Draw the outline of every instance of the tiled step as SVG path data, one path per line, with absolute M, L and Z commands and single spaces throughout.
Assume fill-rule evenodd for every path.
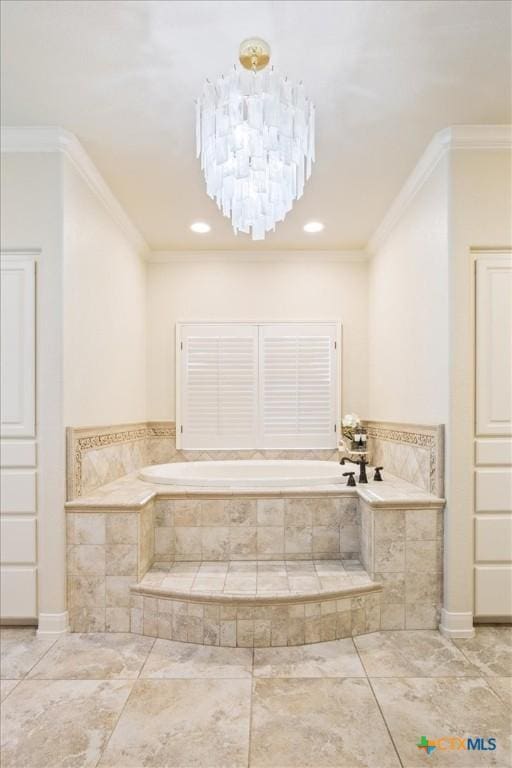
M 324 599 L 371 591 L 376 587 L 358 560 L 291 560 L 287 561 L 230 561 L 159 563 L 152 567 L 138 585 L 132 588 L 132 592 L 181 599 L 215 599 L 220 601 L 247 602 L 285 601 L 302 599 Z
M 380 584 L 372 581 L 358 561 L 324 560 L 314 561 L 277 561 L 185 562 L 155 565 L 139 583 L 131 588 L 131 632 L 174 640 L 211 645 L 254 647 L 297 645 L 335 639 L 380 630 Z

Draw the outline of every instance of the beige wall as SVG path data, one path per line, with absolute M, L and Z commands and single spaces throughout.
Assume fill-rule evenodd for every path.
M 153 419 L 175 419 L 175 324 L 179 321 L 208 320 L 257 320 L 282 321 L 341 320 L 343 324 L 343 377 L 342 412 L 353 411 L 365 416 L 367 409 L 367 265 L 362 256 L 360 261 L 329 262 L 319 254 L 311 253 L 304 258 L 270 261 L 239 261 L 234 257 L 186 261 L 148 264 L 148 418 Z
M 38 609 L 40 614 L 59 615 L 66 610 L 65 578 L 65 524 L 64 513 L 65 491 L 65 446 L 62 413 L 63 386 L 62 329 L 62 194 L 61 182 L 62 157 L 55 153 L 1 153 L 2 249 L 38 250 L 36 273 L 37 297 L 37 316 L 36 323 L 38 352 L 36 386 L 36 411 L 38 472 L 37 495 L 38 517 Z
M 413 198 L 372 261 L 328 261 L 320 253 L 274 260 L 237 260 L 236 256 L 145 264 L 94 195 L 60 152 L 2 154 L 2 248 L 38 249 L 38 327 L 37 408 L 40 483 L 38 488 L 39 610 L 52 615 L 65 610 L 64 563 L 64 427 L 174 418 L 175 386 L 174 332 L 177 320 L 342 320 L 344 329 L 342 409 L 375 419 L 447 424 L 447 482 L 445 611 L 471 615 L 473 608 L 473 479 L 473 320 L 471 248 L 511 247 L 511 152 L 503 150 L 450 149 L 445 154 Z
M 64 423 L 69 426 L 85 426 L 139 421 L 144 420 L 146 408 L 146 307 L 145 262 L 70 161 L 63 158 L 64 251 Z
M 145 264 L 103 205 L 60 151 L 44 152 L 2 152 L 2 249 L 37 250 L 37 437 L 38 469 L 38 606 L 40 626 L 65 626 L 66 595 L 65 586 L 65 426 L 132 422 L 146 419 L 146 399 Z
M 369 385 L 368 414 L 370 419 L 431 424 L 447 422 L 448 409 L 448 159 L 444 156 L 411 202 L 385 242 L 374 254 L 369 266 Z
M 512 247 L 512 152 L 508 150 L 466 150 L 455 150 L 451 153 L 450 242 L 450 409 L 447 436 L 446 484 L 450 513 L 446 520 L 445 559 L 447 564 L 445 580 L 445 611 L 460 613 L 473 612 L 473 504 L 474 344 L 473 264 L 471 249 Z
M 512 155 L 511 150 L 458 148 L 456 128 L 453 147 L 447 146 L 433 171 L 429 173 L 383 243 L 375 252 L 369 267 L 369 416 L 374 419 L 446 424 L 445 511 L 445 570 L 443 631 L 460 635 L 471 632 L 473 611 L 473 484 L 474 358 L 473 249 L 511 248 L 512 242 Z

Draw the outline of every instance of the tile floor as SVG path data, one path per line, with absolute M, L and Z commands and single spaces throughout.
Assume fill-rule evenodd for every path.
M 284 560 L 282 561 L 229 561 L 158 563 L 147 573 L 139 584 L 142 588 L 149 587 L 172 591 L 226 595 L 265 595 L 270 593 L 280 595 L 292 595 L 308 593 L 320 594 L 323 592 L 370 585 L 372 581 L 358 560 Z
M 506 768 L 511 765 L 512 627 L 487 627 L 478 629 L 474 640 L 451 642 L 432 630 L 385 632 L 308 646 L 258 649 L 229 649 L 180 643 L 126 634 L 70 634 L 55 641 L 38 638 L 32 629 L 5 629 L 1 631 L 2 768 L 236 768 L 246 766 L 276 768 L 415 768 L 419 766 L 494 766 Z M 422 735 L 433 738 L 444 736 L 493 736 L 498 740 L 496 752 L 435 752 L 428 756 L 415 746 Z

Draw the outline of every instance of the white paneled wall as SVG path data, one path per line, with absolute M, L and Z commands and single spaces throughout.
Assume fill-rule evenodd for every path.
M 1 503 L 0 525 L 1 529 L 1 585 L 0 618 L 6 620 L 37 619 L 37 551 L 36 544 L 37 502 L 35 384 L 35 260 L 33 254 L 15 253 L 1 253 L 1 389 L 2 393 L 1 414 L 1 475 L 0 479 Z
M 2 254 L 1 273 L 1 302 L 2 312 L 1 335 L 1 367 L 2 371 L 1 406 L 1 435 L 9 437 L 35 437 L 35 346 L 34 342 L 35 330 L 35 271 L 33 257 L 29 255 Z
M 512 256 L 505 253 L 481 253 L 476 258 L 476 352 L 475 469 L 475 617 L 512 617 L 512 370 L 511 361 L 512 339 Z

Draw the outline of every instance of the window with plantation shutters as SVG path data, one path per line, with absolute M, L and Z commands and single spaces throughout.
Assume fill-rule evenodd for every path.
M 252 448 L 256 445 L 258 430 L 258 326 L 237 324 L 206 324 L 182 325 L 181 343 L 182 371 L 182 447 L 186 449 L 229 449 Z
M 335 432 L 336 416 L 336 324 L 270 324 L 260 326 L 259 338 L 260 354 L 260 421 L 261 443 L 265 448 L 328 448 L 336 445 L 337 437 Z
M 254 448 L 318 449 L 335 447 L 337 442 L 337 323 L 280 323 L 276 324 L 196 323 L 182 325 L 177 329 L 180 360 L 179 370 L 178 435 L 181 448 L 191 450 L 232 450 Z

